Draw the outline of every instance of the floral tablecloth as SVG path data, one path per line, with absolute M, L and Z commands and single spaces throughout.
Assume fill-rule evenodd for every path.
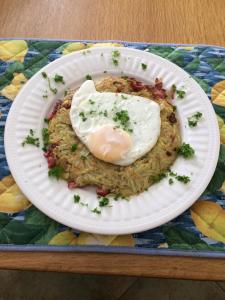
M 87 251 L 121 252 L 178 255 L 219 256 L 225 257 L 225 131 L 225 48 L 205 45 L 177 45 L 103 41 L 96 42 L 89 41 L 26 40 L 0 40 L 0 249 L 16 250 Z M 42 67 L 61 56 L 76 51 L 92 47 L 101 47 L 107 45 L 112 45 L 120 47 L 130 47 L 153 53 L 165 58 L 178 65 L 191 75 L 203 88 L 213 105 L 217 116 L 220 130 L 221 144 L 219 159 L 215 173 L 206 190 L 195 204 L 187 211 L 172 221 L 155 229 L 131 235 L 118 236 L 114 235 L 106 236 L 81 232 L 69 228 L 50 219 L 32 205 L 20 190 L 10 173 L 7 163 L 4 150 L 4 128 L 8 112 L 17 94 L 24 84 Z

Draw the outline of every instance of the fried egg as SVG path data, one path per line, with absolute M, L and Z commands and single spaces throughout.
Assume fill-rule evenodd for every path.
M 160 118 L 160 106 L 154 101 L 138 96 L 121 93 L 101 92 L 97 92 L 93 81 L 87 79 L 75 93 L 72 100 L 70 115 L 71 124 L 76 134 L 94 156 L 99 159 L 117 165 L 126 166 L 131 164 L 151 150 L 156 143 L 160 134 L 161 119 Z

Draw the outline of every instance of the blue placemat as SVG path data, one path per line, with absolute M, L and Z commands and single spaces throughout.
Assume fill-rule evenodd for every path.
M 110 252 L 121 252 L 142 254 L 185 255 L 215 257 L 225 257 L 225 167 L 224 163 L 225 157 L 225 99 L 225 48 L 215 46 L 199 45 L 177 45 L 140 43 L 108 41 L 77 41 L 18 39 L 0 40 L 0 250 L 43 251 L 87 251 Z M 155 229 L 132 235 L 118 236 L 105 236 L 76 231 L 58 223 L 50 219 L 34 207 L 21 192 L 12 177 L 6 161 L 3 140 L 5 122 L 11 105 L 20 89 L 40 68 L 63 55 L 76 51 L 92 47 L 100 47 L 107 44 L 122 47 L 130 47 L 153 53 L 168 59 L 188 72 L 202 87 L 212 102 L 218 118 L 221 137 L 221 147 L 219 161 L 214 175 L 207 189 L 193 207 L 172 221 Z

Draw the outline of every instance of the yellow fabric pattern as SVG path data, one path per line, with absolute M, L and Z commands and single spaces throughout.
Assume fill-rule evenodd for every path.
M 4 178 L 0 181 L 0 212 L 7 213 L 14 213 L 22 211 L 26 209 L 31 206 L 31 204 L 25 196 L 20 190 L 11 175 Z
M 14 100 L 17 95 L 24 84 L 26 83 L 27 79 L 22 73 L 18 74 L 19 73 L 14 73 L 14 77 L 11 83 L 3 88 L 0 92 L 1 95 L 6 97 L 7 98 L 11 100 Z
M 224 80 L 217 83 L 212 87 L 211 94 L 212 102 L 218 105 L 225 106 L 225 80 Z
M 219 204 L 209 201 L 197 201 L 191 208 L 191 212 L 192 218 L 195 224 L 199 231 L 203 233 L 206 236 L 215 240 L 225 243 L 225 211 Z
M 10 41 L 2 40 L 4 41 L 0 41 L 0 59 L 6 61 L 18 61 L 23 62 L 24 60 L 25 55 L 27 54 L 28 48 L 27 42 L 23 40 L 8 40 Z
M 76 238 L 72 231 L 68 230 L 61 232 L 56 235 L 49 241 L 49 245 L 59 245 L 63 246 L 68 245 L 76 245 Z

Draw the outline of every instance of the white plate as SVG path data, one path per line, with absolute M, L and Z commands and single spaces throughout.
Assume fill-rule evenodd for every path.
M 68 226 L 84 231 L 102 234 L 124 234 L 138 232 L 156 227 L 176 217 L 192 205 L 205 189 L 213 174 L 218 159 L 219 147 L 219 131 L 214 111 L 210 102 L 203 90 L 188 74 L 174 64 L 158 56 L 142 51 L 126 48 L 93 48 L 88 52 L 84 50 L 60 58 L 45 67 L 31 78 L 15 99 L 8 116 L 5 133 L 5 147 L 8 163 L 13 176 L 21 189 L 34 205 L 50 217 Z M 172 169 L 179 174 L 191 176 L 191 182 L 187 185 L 177 182 L 170 186 L 167 179 L 163 180 L 159 183 L 152 186 L 149 190 L 134 197 L 129 201 L 112 201 L 113 207 L 102 209 L 102 215 L 95 215 L 87 208 L 73 202 L 73 194 L 79 194 L 84 202 L 88 203 L 91 208 L 95 208 L 98 202 L 94 189 L 90 188 L 69 190 L 65 181 L 61 180 L 57 181 L 48 177 L 48 170 L 46 161 L 41 150 L 32 146 L 21 147 L 21 144 L 30 129 L 34 129 L 40 138 L 43 125 L 43 120 L 53 102 L 69 87 L 78 87 L 84 80 L 86 75 L 90 74 L 95 79 L 104 75 L 105 70 L 110 74 L 131 76 L 149 84 L 153 83 L 156 77 L 162 78 L 165 88 L 169 89 L 173 84 L 186 90 L 186 97 L 182 100 L 173 100 L 176 106 L 181 127 L 181 131 L 183 142 L 190 143 L 195 150 L 196 156 L 188 161 L 178 157 Z M 58 84 L 59 95 L 51 95 L 47 100 L 43 100 L 42 96 L 48 85 L 41 75 L 42 71 L 46 71 L 48 75 L 53 76 L 57 73 L 64 76 L 66 85 Z M 187 117 L 198 111 L 202 112 L 204 117 L 196 128 L 189 128 L 187 124 Z M 112 50 L 119 50 L 121 55 L 119 61 L 119 66 L 115 66 L 112 62 Z M 141 63 L 147 64 L 147 70 L 142 70 Z

